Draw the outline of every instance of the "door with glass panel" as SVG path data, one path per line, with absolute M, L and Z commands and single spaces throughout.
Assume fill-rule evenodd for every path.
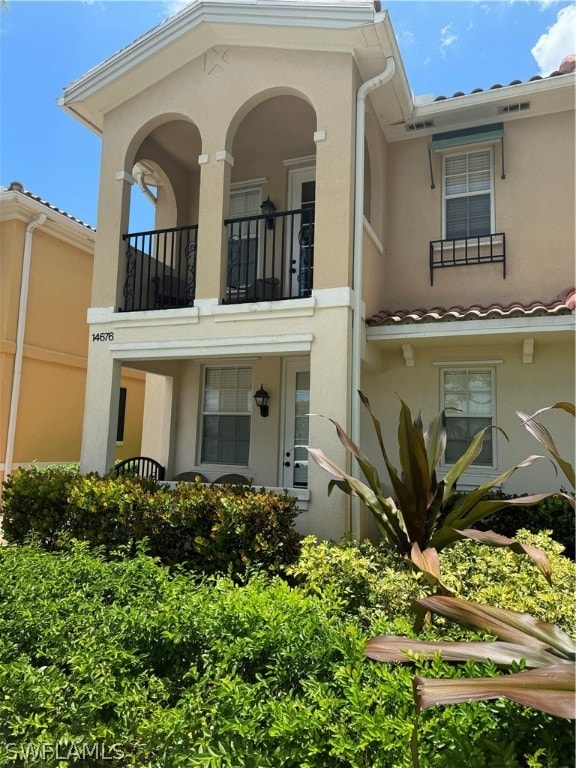
M 286 283 L 289 287 L 291 297 L 304 298 L 310 296 L 313 285 L 314 232 L 316 187 L 315 182 L 315 167 L 292 170 L 289 174 L 288 187 L 288 197 L 290 209 L 302 212 L 294 215 L 291 234 L 286 261 L 288 270 L 286 279 Z
M 282 463 L 282 486 L 288 488 L 306 488 L 308 483 L 308 448 L 310 401 L 310 374 L 308 361 L 295 360 L 285 362 L 284 371 L 284 433 Z

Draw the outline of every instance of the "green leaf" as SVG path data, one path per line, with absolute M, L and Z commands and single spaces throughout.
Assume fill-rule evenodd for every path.
M 409 543 L 405 533 L 400 525 L 393 500 L 376 494 L 369 486 L 345 472 L 327 457 L 320 449 L 308 448 L 309 454 L 318 465 L 337 479 L 336 483 L 338 487 L 349 495 L 357 495 L 375 515 L 377 523 L 384 534 L 391 537 L 399 550 L 405 552 L 409 551 Z
M 506 698 L 557 717 L 575 719 L 575 679 L 573 665 L 560 664 L 501 677 L 466 679 L 439 680 L 416 676 L 413 682 L 415 700 L 419 711 L 433 706 L 500 698 Z
M 481 531 L 473 529 L 464 529 L 457 532 L 460 537 L 473 540 L 479 543 L 494 547 L 502 547 L 507 548 L 517 554 L 526 555 L 531 558 L 548 582 L 552 584 L 552 574 L 550 562 L 547 555 L 542 549 L 522 543 L 499 534 L 493 531 Z
M 560 409 L 565 411 L 574 416 L 576 415 L 576 406 L 572 403 L 562 401 L 550 406 L 540 409 L 530 416 L 520 411 L 516 411 L 524 426 L 538 441 L 546 447 L 553 456 L 573 488 L 576 486 L 575 471 L 574 466 L 569 462 L 561 457 L 551 435 L 545 426 L 535 421 L 535 417 L 542 413 L 552 409 Z
M 443 481 L 444 490 L 443 497 L 445 503 L 450 498 L 457 483 L 461 476 L 469 467 L 479 455 L 482 449 L 485 434 L 489 426 L 477 433 L 464 453 L 450 468 L 446 474 Z
M 445 661 L 455 662 L 476 661 L 485 662 L 490 661 L 498 667 L 507 668 L 523 660 L 528 668 L 539 668 L 559 663 L 558 658 L 548 651 L 529 648 L 524 645 L 497 641 L 489 642 L 478 641 L 462 642 L 438 641 L 422 641 L 392 636 L 376 636 L 367 641 L 365 652 L 367 657 L 380 662 L 409 663 L 419 659 L 433 660 L 438 655 Z
M 466 627 L 487 631 L 501 639 L 510 642 L 524 644 L 530 647 L 549 650 L 559 657 L 572 661 L 576 658 L 576 645 L 568 635 L 555 625 L 539 620 L 528 614 L 492 606 L 470 602 L 453 597 L 432 596 L 418 599 L 417 603 L 430 611 Z
M 423 552 L 415 541 L 412 545 L 410 556 L 413 563 L 424 575 L 427 581 L 434 587 L 440 587 L 442 594 L 452 596 L 453 592 L 442 582 L 440 571 L 440 565 L 437 551 L 432 548 L 427 548 Z
M 452 511 L 445 519 L 444 524 L 446 528 L 458 528 L 469 527 L 475 522 L 496 511 L 507 506 L 516 505 L 528 506 L 539 502 L 552 494 L 541 494 L 509 500 L 503 499 L 488 501 L 483 507 L 479 503 L 481 499 L 496 486 L 500 485 L 510 478 L 516 470 L 529 466 L 535 461 L 544 457 L 536 455 L 532 455 L 521 461 L 494 479 L 487 482 L 465 495 L 456 505 Z M 439 541 L 430 542 L 431 546 L 439 546 Z M 473 509 L 473 514 L 466 516 Z
M 447 436 L 445 412 L 443 410 L 430 424 L 424 434 L 424 439 L 430 472 L 434 472 L 440 462 L 445 451 L 447 440 Z

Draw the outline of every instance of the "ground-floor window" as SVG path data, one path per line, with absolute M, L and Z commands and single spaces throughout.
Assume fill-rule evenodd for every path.
M 494 405 L 495 401 L 494 384 L 494 370 L 487 368 L 469 369 L 459 368 L 457 369 L 442 369 L 441 374 L 441 384 L 442 406 L 446 412 L 447 435 L 447 444 L 445 454 L 445 463 L 454 464 L 465 451 L 476 433 L 494 423 Z M 487 430 L 482 450 L 473 465 L 494 466 L 494 453 L 493 430 Z
M 201 462 L 207 463 L 245 466 L 249 464 L 250 436 L 252 400 L 252 368 L 248 366 L 232 366 L 228 367 L 209 367 L 205 369 L 203 395 L 202 433 L 201 446 Z
M 124 439 L 126 409 L 127 389 L 126 387 L 120 387 L 117 427 L 116 443 L 123 443 Z

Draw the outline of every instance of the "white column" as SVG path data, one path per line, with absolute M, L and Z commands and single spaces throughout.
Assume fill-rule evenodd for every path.
M 80 472 L 97 472 L 103 474 L 109 471 L 114 465 L 118 415 L 121 362 L 112 358 L 105 344 L 94 342 L 89 347 L 81 458 Z
M 147 373 L 144 404 L 142 439 L 142 455 L 152 457 L 163 465 L 167 468 L 170 456 L 170 436 L 173 394 L 173 377 L 151 374 Z

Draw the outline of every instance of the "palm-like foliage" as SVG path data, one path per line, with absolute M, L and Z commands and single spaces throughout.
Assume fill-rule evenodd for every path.
M 329 494 L 336 486 L 347 494 L 358 496 L 373 514 L 380 529 L 391 545 L 414 562 L 431 582 L 447 592 L 441 583 L 436 552 L 463 538 L 470 538 L 495 546 L 506 546 L 532 557 L 546 578 L 550 578 L 549 562 L 544 552 L 491 532 L 482 532 L 470 529 L 475 523 L 505 507 L 513 505 L 524 506 L 537 503 L 550 494 L 540 494 L 511 499 L 484 500 L 488 491 L 509 479 L 517 469 L 528 466 L 540 456 L 530 456 L 494 479 L 465 494 L 456 494 L 458 481 L 480 454 L 486 429 L 477 433 L 464 453 L 447 471 L 444 477 L 438 481 L 436 472 L 445 450 L 447 438 L 445 413 L 441 412 L 424 430 L 420 414 L 414 421 L 407 405 L 402 401 L 398 428 L 399 470 L 391 462 L 384 445 L 380 423 L 371 410 L 368 399 L 359 391 L 363 405 L 370 414 L 395 498 L 386 494 L 377 469 L 360 449 L 346 434 L 339 424 L 333 420 L 340 441 L 356 460 L 365 479 L 365 483 L 341 469 L 319 449 L 309 448 L 309 453 L 317 464 L 333 476 L 329 484 Z
M 568 461 L 561 456 L 550 433 L 546 427 L 535 420 L 535 417 L 550 410 L 555 409 L 562 410 L 576 417 L 576 406 L 572 403 L 563 401 L 540 409 L 530 416 L 520 411 L 516 411 L 516 413 L 529 433 L 533 435 L 540 443 L 546 447 L 570 484 L 573 489 L 576 485 L 575 472 L 574 466 Z M 562 493 L 569 500 L 574 508 L 575 504 L 574 496 L 567 493 Z
M 424 642 L 398 637 L 377 636 L 368 641 L 365 652 L 369 658 L 382 662 L 409 662 L 414 659 L 414 654 L 421 658 L 432 658 L 439 654 L 445 661 L 490 661 L 499 667 L 506 668 L 523 660 L 528 670 L 498 678 L 484 678 L 439 680 L 416 676 L 414 680 L 414 692 L 416 704 L 419 711 L 435 705 L 504 697 L 559 717 L 575 719 L 575 677 L 576 645 L 568 635 L 557 626 L 536 619 L 528 614 L 471 602 L 452 597 L 433 596 L 416 601 L 426 610 L 442 616 L 465 627 L 486 631 L 500 639 L 490 642 Z

